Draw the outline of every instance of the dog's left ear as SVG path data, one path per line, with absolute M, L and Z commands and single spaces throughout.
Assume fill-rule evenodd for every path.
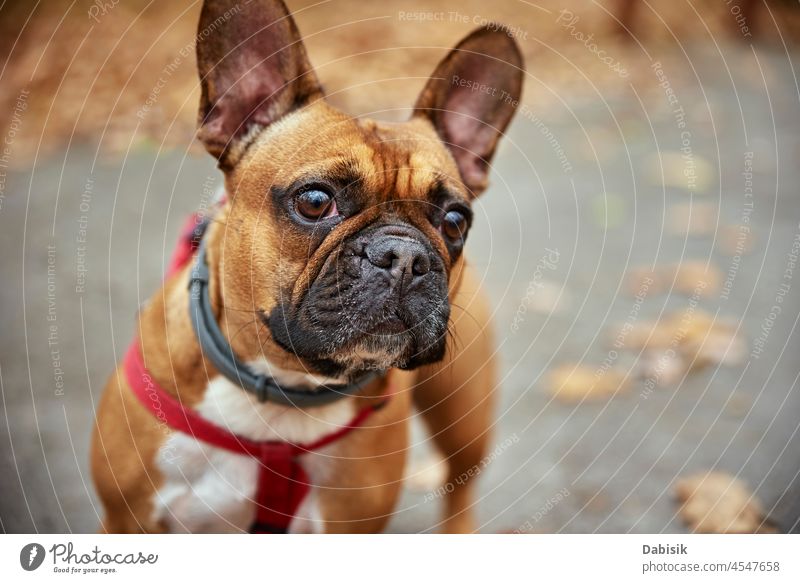
M 489 166 L 499 139 L 503 134 L 519 104 L 523 80 L 523 59 L 519 49 L 510 32 L 500 25 L 490 24 L 474 31 L 459 43 L 438 65 L 415 104 L 414 116 L 425 116 L 431 121 L 440 137 L 448 147 L 457 164 L 463 181 L 475 196 L 479 194 L 487 187 Z
M 283 0 L 251 0 L 237 3 L 232 0 L 207 0 L 203 4 L 198 31 L 196 52 L 202 91 L 199 113 L 199 137 L 209 152 L 219 158 L 221 167 L 230 167 L 259 130 L 287 114 L 322 96 L 322 90 L 308 58 L 297 28 Z

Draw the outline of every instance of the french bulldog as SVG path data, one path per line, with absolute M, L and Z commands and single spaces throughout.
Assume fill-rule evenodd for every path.
M 197 258 L 176 270 L 140 311 L 134 348 L 146 365 L 145 379 L 151 400 L 178 403 L 178 417 L 192 417 L 238 439 L 259 443 L 325 444 L 298 457 L 309 487 L 290 518 L 288 532 L 379 532 L 392 516 L 403 481 L 410 418 L 418 411 L 448 467 L 440 531 L 461 533 L 476 531 L 474 481 L 490 439 L 496 384 L 489 306 L 463 253 L 473 216 L 470 205 L 486 189 L 491 160 L 521 98 L 524 60 L 509 30 L 495 24 L 476 29 L 445 56 L 424 86 L 406 122 L 391 123 L 349 116 L 328 104 L 289 10 L 280 0 L 207 0 L 202 8 L 196 46 L 201 92 L 198 136 L 223 171 L 226 195 L 202 235 L 209 314 L 237 362 L 265 378 L 277 393 L 308 394 L 304 407 L 255 395 L 208 357 L 190 309 Z M 257 493 L 261 459 L 214 445 L 188 429 L 137 393 L 122 364 L 106 385 L 98 407 L 91 457 L 93 477 L 104 508 L 103 533 L 240 532 L 249 530 L 260 508 Z M 358 426 L 329 442 L 324 437 L 348 425 L 367 406 L 372 414 L 358 417 Z M 313 401 L 324 390 L 356 386 L 332 400 Z

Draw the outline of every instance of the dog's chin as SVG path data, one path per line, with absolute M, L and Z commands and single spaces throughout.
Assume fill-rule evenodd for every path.
M 363 373 L 372 371 L 381 372 L 394 368 L 406 370 L 412 370 L 420 366 L 439 361 L 444 357 L 445 343 L 443 339 L 439 340 L 432 346 L 427 346 L 420 349 L 413 333 L 408 330 L 397 331 L 393 325 L 391 331 L 373 331 L 356 340 L 348 347 L 338 351 L 332 356 L 332 360 L 338 363 L 349 377 L 356 377 Z
M 360 337 L 355 339 L 336 353 L 332 358 L 352 373 L 359 371 L 380 371 L 392 368 L 405 368 L 408 362 L 413 356 L 414 338 L 405 325 L 397 320 L 382 323 Z
M 321 326 L 303 326 L 300 322 L 303 318 L 288 318 L 285 310 L 276 310 L 269 317 L 269 327 L 276 342 L 283 348 L 301 358 L 308 369 L 329 377 L 354 380 L 369 372 L 381 372 L 394 368 L 411 370 L 423 365 L 437 362 L 444 357 L 446 346 L 447 313 L 442 320 L 427 321 L 410 326 L 398 317 L 376 322 L 365 323 L 361 326 L 342 315 L 339 326 L 332 328 Z M 350 322 L 348 327 L 341 322 Z
M 400 368 L 405 367 L 408 361 L 406 354 L 407 350 L 403 347 L 378 347 L 371 340 L 357 345 L 354 349 L 336 354 L 333 358 L 350 376 L 356 376 L 360 373 L 375 371 L 380 372 L 396 367 Z

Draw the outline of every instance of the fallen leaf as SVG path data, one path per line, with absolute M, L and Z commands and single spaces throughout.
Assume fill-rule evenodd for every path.
M 620 342 L 620 347 L 627 348 L 634 350 L 663 348 L 667 348 L 673 343 L 674 335 L 674 331 L 671 323 L 671 319 L 667 316 L 667 323 L 648 320 L 639 321 L 627 327 L 618 327 L 612 335 L 613 340 Z
M 687 373 L 689 368 L 689 364 L 686 359 L 680 352 L 668 353 L 664 352 L 660 353 L 653 351 L 648 351 L 642 357 L 639 364 L 644 377 L 651 380 L 657 385 L 676 385 Z
M 608 338 L 619 347 L 642 351 L 638 365 L 642 377 L 655 380 L 660 384 L 676 384 L 688 372 L 711 365 L 715 366 L 722 365 L 732 366 L 740 364 L 746 357 L 747 347 L 745 341 L 737 331 L 737 324 L 720 318 L 715 319 L 713 315 L 701 309 L 670 312 L 658 321 L 644 320 L 616 329 L 616 334 Z
M 694 369 L 711 364 L 713 365 L 722 364 L 730 366 L 734 366 L 742 363 L 746 357 L 747 347 L 741 337 L 737 334 L 734 326 L 718 322 L 702 332 L 695 328 L 696 333 L 687 339 L 681 349 L 684 354 L 692 357 L 691 363 Z
M 652 269 L 647 266 L 642 266 L 630 269 L 626 278 L 626 288 L 630 296 L 657 294 L 661 293 L 666 289 L 663 274 L 660 269 Z
M 629 387 L 629 383 L 624 372 L 613 368 L 604 368 L 600 366 L 596 369 L 584 365 L 564 364 L 550 371 L 549 376 L 549 385 L 551 393 L 558 399 L 567 403 L 576 403 L 585 399 L 596 400 L 609 398 L 619 392 L 625 392 Z
M 678 513 L 692 532 L 703 533 L 736 533 L 740 534 L 774 532 L 774 528 L 765 520 L 761 504 L 742 481 L 728 474 L 721 472 L 711 472 L 680 479 L 675 486 L 675 494 L 682 505 Z
M 659 265 L 654 268 L 644 266 L 632 268 L 628 273 L 625 287 L 629 294 L 634 296 L 641 293 L 657 294 L 671 291 L 689 296 L 706 297 L 713 296 L 719 291 L 723 278 L 722 272 L 714 265 L 703 261 L 691 260 Z
M 719 269 L 709 263 L 701 261 L 684 261 L 670 266 L 667 269 L 673 269 L 675 273 L 674 284 L 674 290 L 690 296 L 707 297 L 717 293 L 722 281 L 722 275 Z

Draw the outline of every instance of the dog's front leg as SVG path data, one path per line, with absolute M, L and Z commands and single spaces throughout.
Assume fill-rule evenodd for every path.
M 384 408 L 369 419 L 367 426 L 363 426 L 335 444 L 304 456 L 303 464 L 314 486 L 301 505 L 289 528 L 291 533 L 373 533 L 382 531 L 393 514 L 402 484 L 408 439 L 407 430 L 410 401 L 408 388 L 404 387 L 397 392 Z
M 469 315 L 459 309 L 453 312 L 451 328 L 458 343 L 449 346 L 444 361 L 418 370 L 419 380 L 414 390 L 414 402 L 428 428 L 437 448 L 447 461 L 448 469 L 447 480 L 444 486 L 444 516 L 438 530 L 447 533 L 472 533 L 478 528 L 474 515 L 474 491 L 477 479 L 486 468 L 490 460 L 486 455 L 490 439 L 496 388 L 493 342 L 490 333 L 488 305 L 480 290 L 474 273 L 468 266 L 464 272 L 461 289 L 452 303 L 457 306 L 470 306 Z

